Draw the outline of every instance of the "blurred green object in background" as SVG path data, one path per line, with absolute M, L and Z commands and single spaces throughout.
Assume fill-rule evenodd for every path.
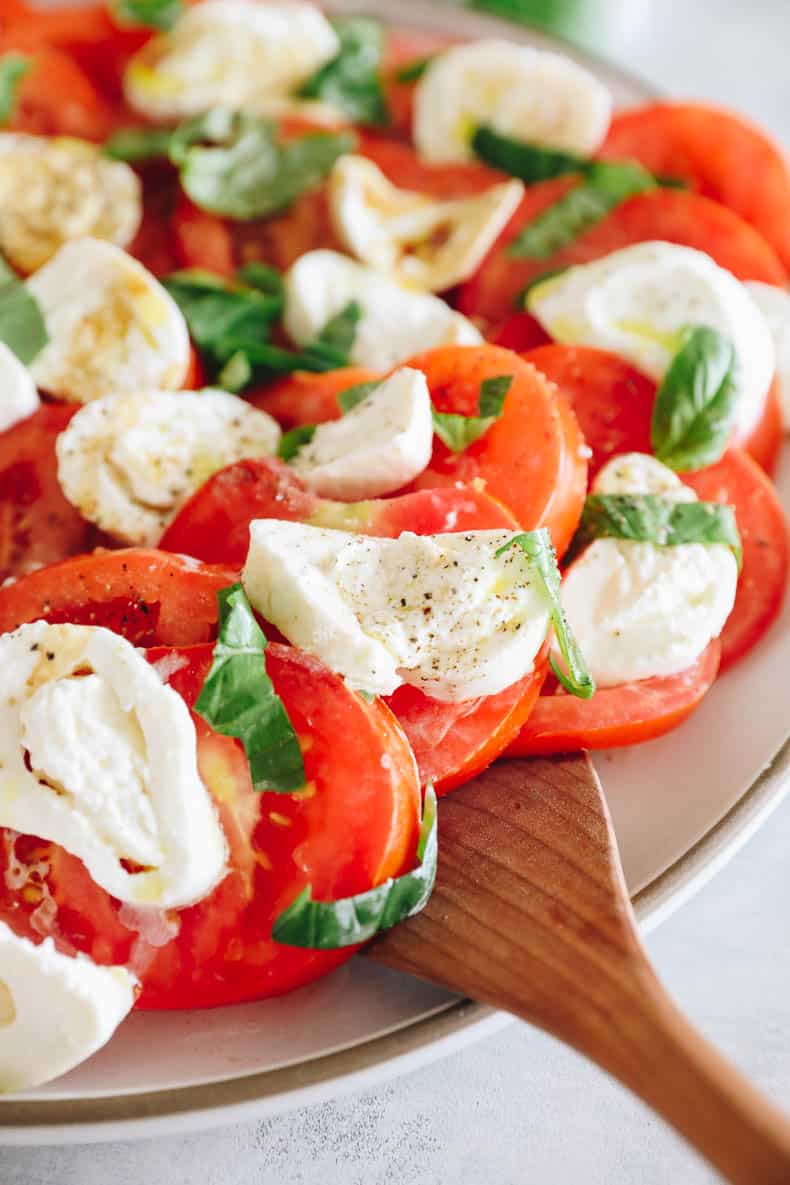
M 537 27 L 570 40 L 580 45 L 611 54 L 621 50 L 638 33 L 646 12 L 647 0 L 460 0 L 465 6 Z

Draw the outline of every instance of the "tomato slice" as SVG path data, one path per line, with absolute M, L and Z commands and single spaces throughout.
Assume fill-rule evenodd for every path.
M 216 592 L 238 578 L 238 570 L 226 567 L 204 565 L 191 558 L 139 547 L 109 552 L 100 550 L 39 569 L 0 589 L 0 634 L 10 631 L 22 624 L 41 619 L 51 622 L 103 626 L 121 634 L 137 646 L 171 645 L 186 646 L 209 641 L 215 636 L 217 615 Z
M 425 373 L 433 403 L 438 412 L 477 415 L 481 382 L 497 376 L 513 375 L 501 416 L 480 439 L 461 453 L 453 453 L 435 436 L 432 461 L 413 483 L 414 490 L 459 483 L 469 485 L 483 479 L 487 491 L 506 505 L 524 529 L 548 527 L 559 555 L 564 551 L 577 525 L 586 491 L 587 462 L 582 454 L 583 439 L 572 411 L 555 387 L 518 355 L 494 345 L 442 347 L 417 356 L 406 364 Z
M 233 278 L 236 270 L 232 233 L 227 220 L 198 208 L 182 192 L 178 199 L 171 223 L 174 247 L 180 266 L 187 268 L 197 268 L 210 271 L 227 278 Z
M 506 174 L 479 163 L 459 163 L 437 164 L 424 161 L 411 145 L 376 133 L 360 132 L 358 152 L 374 162 L 390 181 L 400 188 L 423 193 L 442 200 L 475 196 L 508 179 Z
M 782 149 L 762 130 L 732 112 L 704 104 L 658 102 L 615 114 L 600 155 L 607 159 L 629 158 L 638 160 L 653 172 L 674 176 L 693 186 L 695 190 L 727 206 L 756 228 L 775 249 L 786 267 L 790 268 L 790 171 Z
M 12 117 L 6 130 L 50 136 L 71 136 L 101 143 L 109 134 L 116 122 L 113 108 L 71 57 L 59 50 L 33 47 L 31 68 L 21 79 Z
M 23 888 L 8 889 L 8 876 L 0 884 L 0 912 L 16 929 L 37 939 L 51 932 L 60 946 L 89 953 L 97 962 L 130 962 L 144 985 L 139 1005 L 146 1008 L 208 1007 L 280 994 L 315 979 L 347 960 L 357 948 L 323 952 L 275 944 L 270 937 L 273 921 L 309 882 L 316 898 L 328 900 L 360 892 L 413 865 L 419 822 L 420 797 L 412 753 L 391 712 L 379 701 L 369 704 L 313 659 L 290 647 L 270 644 L 265 666 L 303 743 L 307 788 L 294 794 L 254 793 L 246 758 L 239 742 L 216 734 L 195 715 L 200 774 L 216 801 L 229 846 L 229 871 L 213 892 L 195 906 L 167 914 L 120 905 L 90 880 L 82 864 L 54 845 L 24 837 L 13 842 L 17 885 L 34 857 L 44 864 Z M 191 707 L 212 661 L 210 645 L 177 650 L 153 650 L 147 655 Z M 49 912 L 32 915 L 46 892 Z
M 374 371 L 358 367 L 345 367 L 322 373 L 298 371 L 277 381 L 252 390 L 245 395 L 248 401 L 277 419 L 285 430 L 300 425 L 319 423 L 341 417 L 341 410 L 337 397 L 341 392 L 360 383 L 377 380 L 383 376 Z
M 382 65 L 385 94 L 390 116 L 390 132 L 408 137 L 411 129 L 416 82 L 399 82 L 396 74 L 405 67 L 439 52 L 450 44 L 450 39 L 438 34 L 400 28 L 387 28 Z
M 779 614 L 786 590 L 790 557 L 790 541 L 786 516 L 773 484 L 754 460 L 741 449 L 730 449 L 718 463 L 705 469 L 681 475 L 683 480 L 694 489 L 701 500 L 726 503 L 733 505 L 743 546 L 743 564 L 734 607 L 721 635 L 721 665 L 724 670 L 740 659 L 759 642 Z
M 492 343 L 512 350 L 517 353 L 523 354 L 542 346 L 551 343 L 551 339 L 535 317 L 526 312 L 517 312 L 508 317 L 503 323 L 491 329 L 488 334 L 488 338 Z
M 574 177 L 562 177 L 530 187 L 515 214 L 474 277 L 460 287 L 458 302 L 461 312 L 478 317 L 491 324 L 498 324 L 512 313 L 516 299 L 525 285 L 543 273 L 568 266 L 590 262 L 619 249 L 643 241 L 662 240 L 702 250 L 742 280 L 756 280 L 783 286 L 788 275 L 776 252 L 754 228 L 729 209 L 694 192 L 671 189 L 658 189 L 642 193 L 624 202 L 577 239 L 547 260 L 515 258 L 508 253 L 509 243 L 544 209 L 555 202 L 578 183 Z
M 673 676 L 650 678 L 615 687 L 598 690 L 591 700 L 583 701 L 564 692 L 552 695 L 540 696 L 524 727 L 507 749 L 506 757 L 546 755 L 583 749 L 607 749 L 640 743 L 662 735 L 681 724 L 698 706 L 714 681 L 719 667 L 720 643 L 715 639 L 692 666 Z

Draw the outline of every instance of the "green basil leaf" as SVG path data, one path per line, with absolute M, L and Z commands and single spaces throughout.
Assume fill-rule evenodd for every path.
M 511 243 L 508 250 L 513 257 L 547 259 L 574 241 L 607 215 L 610 211 L 633 195 L 654 188 L 656 183 L 652 175 L 640 165 L 630 162 L 596 162 L 589 166 L 582 182 L 529 223 Z
M 357 384 L 339 393 L 337 397 L 342 414 L 346 414 L 359 404 L 365 401 L 380 385 L 380 380 L 373 380 Z
M 275 126 L 267 121 L 246 113 L 219 107 L 181 124 L 172 135 L 169 158 L 179 169 L 182 186 L 193 202 L 203 209 L 239 220 L 262 218 L 284 209 L 303 193 L 319 185 L 339 156 L 351 150 L 356 138 L 346 133 L 312 133 L 285 143 L 278 142 Z
M 378 21 L 365 17 L 344 17 L 332 21 L 340 43 L 338 54 L 314 74 L 299 90 L 299 97 L 324 101 L 344 114 L 353 122 L 382 126 L 389 124 L 389 115 L 381 79 L 381 66 L 384 38 L 382 26 Z
M 424 74 L 434 59 L 435 55 L 429 55 L 421 58 L 417 58 L 395 71 L 394 77 L 397 82 L 404 83 L 409 83 L 418 81 Z
M 326 350 L 328 356 L 335 354 L 341 359 L 339 366 L 346 365 L 356 337 L 357 328 L 362 317 L 362 306 L 356 301 L 350 301 L 335 315 L 327 321 L 315 342 L 306 348 L 313 350 Z
M 476 127 L 471 141 L 472 147 L 477 156 L 487 164 L 522 180 L 528 185 L 564 175 L 586 172 L 591 162 L 586 158 L 534 143 L 523 141 L 501 134 L 487 124 Z
M 236 276 L 238 282 L 271 297 L 275 297 L 284 303 L 284 286 L 281 273 L 274 267 L 259 261 L 250 261 L 238 269 Z
M 336 949 L 368 941 L 376 934 L 421 911 L 428 902 L 435 883 L 438 849 L 436 796 L 430 784 L 426 791 L 417 855 L 418 865 L 413 871 L 388 880 L 368 891 L 330 902 L 313 901 L 310 885 L 276 918 L 271 936 L 279 943 L 310 949 Z
M 704 326 L 690 328 L 656 393 L 651 428 L 651 440 L 654 453 L 663 463 L 678 471 L 702 468 L 717 461 L 725 450 L 731 435 L 738 397 L 738 372 L 737 359 L 732 344 L 714 329 Z
M 116 131 L 103 144 L 103 153 L 111 158 L 131 163 L 141 162 L 157 158 L 166 158 L 169 154 L 173 133 L 170 129 L 154 128 L 127 128 Z
M 469 416 L 453 413 L 440 413 L 433 409 L 432 414 L 435 433 L 451 451 L 458 453 L 463 451 L 488 431 L 502 413 L 504 402 L 513 380 L 512 374 L 490 377 L 481 383 L 478 402 L 479 412 L 478 416 Z
M 241 583 L 218 591 L 219 630 L 213 653 L 213 662 L 194 708 L 217 733 L 241 740 L 248 759 L 254 790 L 289 793 L 302 788 L 306 780 L 303 759 L 297 736 L 282 701 L 276 692 L 266 670 L 265 655 L 267 641 L 256 620 Z
M 15 112 L 18 98 L 19 86 L 22 80 L 32 67 L 32 59 L 26 55 L 14 52 L 10 52 L 0 56 L 0 126 L 8 124 Z
M 288 462 L 296 455 L 303 446 L 311 441 L 316 431 L 317 425 L 308 424 L 298 426 L 283 434 L 280 439 L 277 456 L 282 460 Z
M 43 315 L 37 302 L 26 286 L 0 256 L 0 340 L 8 346 L 26 366 L 31 363 L 47 344 L 49 339 Z
M 183 13 L 183 5 L 182 0 L 113 0 L 113 9 L 116 16 L 123 22 L 163 30 L 169 30 Z
M 502 375 L 484 379 L 480 386 L 479 399 L 479 413 L 481 417 L 492 418 L 498 418 L 502 413 L 505 399 L 512 385 L 514 375 Z
M 595 691 L 595 685 L 563 609 L 560 594 L 560 576 L 555 554 L 549 533 L 544 527 L 514 536 L 496 552 L 497 557 L 513 546 L 518 546 L 528 558 L 534 570 L 541 580 L 550 604 L 552 621 L 557 642 L 568 671 L 563 671 L 555 661 L 551 659 L 552 668 L 558 680 L 567 691 L 581 699 L 590 699 Z
M 651 543 L 656 546 L 668 547 L 691 543 L 722 544 L 732 549 L 740 569 L 742 565 L 742 546 L 733 508 L 728 505 L 698 501 L 682 503 L 657 495 L 610 494 L 587 496 L 579 525 L 565 559 L 571 559 L 584 547 L 597 538 L 612 538 Z

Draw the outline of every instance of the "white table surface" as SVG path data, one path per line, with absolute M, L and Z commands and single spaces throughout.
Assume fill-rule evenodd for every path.
M 5 1185 L 308 1185 L 699 1185 L 715 1178 L 663 1125 L 610 1080 L 553 1040 L 515 1023 L 496 1036 L 381 1088 L 266 1122 L 137 1143 L 33 1149 L 0 1149 L 0 1181 Z M 649 940 L 650 953 L 669 988 L 697 1025 L 767 1091 L 790 1108 L 790 800 L 721 874 Z M 653 0 L 635 44 L 619 54 L 646 77 L 675 94 L 717 99 L 760 119 L 790 146 L 790 2 L 781 0 Z

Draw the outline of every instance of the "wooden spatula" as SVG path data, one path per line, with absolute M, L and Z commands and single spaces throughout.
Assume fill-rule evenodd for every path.
M 552 1033 L 609 1071 L 669 1122 L 726 1177 L 738 1185 L 788 1185 L 790 1181 L 790 1122 L 696 1033 L 662 990 L 638 938 L 609 815 L 598 778 L 585 755 L 502 762 L 439 803 L 439 865 L 435 892 L 425 911 L 381 936 L 367 951 L 375 960 L 510 1012 Z

